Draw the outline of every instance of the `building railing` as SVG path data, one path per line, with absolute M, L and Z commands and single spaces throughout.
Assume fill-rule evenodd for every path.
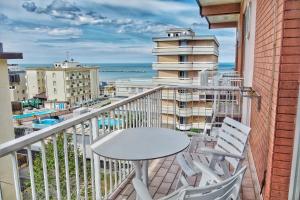
M 29 134 L 0 145 L 0 158 L 6 156 L 11 156 L 12 168 L 14 176 L 14 187 L 16 195 L 16 199 L 53 199 L 109 199 L 117 192 L 121 185 L 125 184 L 128 179 L 132 174 L 133 170 L 133 166 L 130 161 L 115 160 L 102 157 L 92 153 L 90 147 L 93 142 L 116 130 L 123 129 L 141 127 L 165 127 L 184 131 L 195 134 L 203 134 L 206 124 L 210 124 L 220 122 L 226 116 L 230 116 L 236 118 L 240 118 L 240 109 L 236 109 L 239 113 L 231 113 L 229 108 L 241 108 L 240 87 L 165 87 L 160 86 L 142 93 L 81 115 L 44 129 Z M 212 109 L 212 116 L 202 116 L 182 117 L 175 114 L 163 114 L 162 107 L 166 104 L 173 104 L 175 111 L 182 102 L 176 99 L 176 93 L 185 91 L 195 95 L 205 95 L 205 100 L 196 105 Z M 29 179 L 24 181 L 20 179 L 20 164 L 18 159 L 19 153 L 26 154 L 27 162 L 25 169 L 29 172 Z M 162 98 L 162 94 L 167 92 L 175 94 L 174 99 L 168 100 Z M 224 104 L 221 110 L 229 112 L 220 114 L 220 105 Z M 193 110 L 193 104 L 189 104 L 190 109 Z
M 188 46 L 169 46 L 159 47 L 155 47 L 152 52 L 155 55 L 177 55 L 184 54 L 182 55 L 189 54 L 196 54 L 194 55 L 201 54 L 207 55 L 212 54 L 217 55 L 219 54 L 218 47 L 216 46 L 190 46 L 186 45 Z

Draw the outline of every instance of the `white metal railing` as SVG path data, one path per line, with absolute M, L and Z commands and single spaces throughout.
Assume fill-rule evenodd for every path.
M 10 141 L 0 145 L 0 158 L 6 156 L 10 156 L 14 175 L 14 188 L 16 192 L 16 199 L 21 199 L 26 195 L 31 199 L 112 199 L 120 186 L 126 182 L 133 171 L 133 166 L 131 162 L 111 159 L 106 158 L 93 154 L 90 149 L 90 144 L 107 134 L 116 130 L 139 127 L 163 127 L 196 133 L 202 133 L 206 125 L 219 121 L 226 116 L 240 118 L 240 113 L 233 114 L 229 108 L 236 107 L 236 111 L 240 111 L 241 101 L 239 87 L 173 87 L 169 86 L 167 87 L 157 87 L 142 93 L 123 100 L 89 112 L 44 129 L 40 130 Z M 181 101 L 176 99 L 176 93 L 189 92 L 192 96 L 200 94 L 204 96 L 199 102 L 195 101 L 191 104 L 187 104 L 188 107 L 204 107 L 211 110 L 213 116 L 185 116 L 184 119 L 175 112 L 171 114 L 161 112 L 164 105 L 173 105 L 176 112 Z M 20 151 L 25 152 L 27 159 L 26 165 L 29 173 L 29 179 L 26 184 L 21 187 L 20 174 L 20 163 L 18 163 L 18 156 Z M 161 94 L 171 93 L 175 95 L 173 99 L 163 99 Z M 220 105 L 224 103 L 223 110 L 229 113 L 220 113 Z M 41 174 L 37 176 L 39 170 Z

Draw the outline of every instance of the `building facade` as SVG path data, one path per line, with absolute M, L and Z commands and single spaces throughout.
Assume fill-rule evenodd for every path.
M 37 95 L 42 94 L 46 92 L 45 79 L 45 70 L 41 68 L 38 68 L 34 69 L 26 69 L 26 82 L 28 98 L 30 99 L 36 96 Z
M 250 147 L 253 157 L 253 161 L 251 171 L 252 176 L 257 180 L 257 191 L 263 199 L 299 199 L 299 190 L 294 190 L 299 187 L 300 177 L 294 177 L 297 171 L 299 172 L 299 155 L 294 144 L 299 144 L 299 131 L 296 131 L 296 127 L 300 122 L 296 119 L 300 74 L 300 58 L 299 54 L 300 46 L 300 1 L 288 0 L 271 0 L 267 1 L 249 0 L 227 1 L 217 0 L 212 4 L 204 0 L 198 0 L 201 15 L 207 19 L 210 28 L 227 28 L 229 27 L 237 29 L 236 56 L 236 70 L 245 78 L 245 85 L 252 88 L 260 97 L 260 101 L 255 98 L 245 101 L 244 113 L 242 121 L 250 125 L 252 129 L 250 136 Z
M 152 78 L 155 85 L 160 85 L 189 86 L 193 85 L 198 86 L 206 86 L 209 77 L 216 69 L 218 61 L 218 50 L 219 44 L 217 40 L 214 36 L 196 36 L 192 29 L 171 29 L 167 31 L 167 37 L 163 37 L 153 38 L 155 45 L 153 53 L 156 57 L 156 62 L 152 65 L 153 69 L 157 71 L 157 77 Z M 197 94 L 190 90 L 180 90 L 172 91 L 165 90 L 161 93 L 163 98 L 162 105 L 162 113 L 163 111 L 162 121 L 164 124 L 168 124 L 174 120 L 176 121 L 176 127 L 180 130 L 199 130 L 205 128 L 205 121 L 209 121 L 212 117 L 212 99 L 207 98 L 208 93 Z M 175 95 L 176 102 L 173 101 Z M 175 114 L 176 119 L 173 118 Z
M 20 68 L 21 67 L 14 66 L 10 66 L 8 67 L 9 77 L 9 88 L 11 101 L 19 101 L 24 100 L 28 98 L 27 92 L 26 81 L 26 74 L 25 70 Z
M 69 102 L 71 106 L 75 105 L 77 103 L 93 100 L 99 97 L 99 72 L 98 67 L 83 67 L 78 64 L 74 62 L 64 62 L 61 64 L 55 62 L 55 67 L 49 68 L 28 69 L 26 72 L 27 74 L 27 81 L 29 97 L 33 97 L 43 91 L 48 101 L 49 100 L 54 100 L 62 102 Z M 39 76 L 33 76 L 35 75 L 41 75 Z
M 130 80 L 117 80 L 115 83 L 115 89 L 116 97 L 129 97 L 146 91 L 156 86 L 154 84 L 152 79 L 146 80 L 128 79 Z

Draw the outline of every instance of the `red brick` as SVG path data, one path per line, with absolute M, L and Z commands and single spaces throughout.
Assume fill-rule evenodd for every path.
M 292 146 L 280 146 L 276 143 L 275 142 L 274 151 L 274 152 L 279 153 L 288 154 L 292 154 L 293 150 Z
M 278 183 L 285 184 L 289 184 L 290 179 L 288 178 L 290 177 L 285 177 L 273 175 L 271 179 L 272 183 Z
M 273 161 L 273 167 L 287 169 L 291 169 L 291 162 L 276 161 Z
M 276 129 L 285 130 L 294 130 L 295 128 L 295 124 L 294 123 L 284 122 L 277 122 L 276 127 Z
M 278 105 L 283 106 L 296 106 L 297 104 L 297 99 L 295 98 L 279 98 L 278 101 Z
M 298 87 L 298 83 L 299 85 L 298 81 L 281 81 L 279 84 L 279 88 L 282 89 L 296 89 L 297 91 Z
M 290 11 L 285 11 L 284 16 L 285 19 L 299 19 L 300 18 L 300 14 L 299 10 L 288 10 Z
M 287 161 L 291 162 L 291 156 L 289 156 L 289 154 L 276 153 L 275 151 L 274 156 L 274 160 L 281 161 Z
M 284 8 L 287 10 L 291 10 L 298 9 L 299 11 L 300 7 L 300 1 L 286 1 L 285 4 L 286 7 Z
M 279 191 L 279 190 L 282 191 L 288 192 L 289 190 L 289 185 L 285 184 L 277 183 L 272 183 L 272 189 Z
M 285 20 L 284 23 L 284 28 L 300 28 L 300 19 L 295 19 L 291 20 Z
M 278 113 L 295 114 L 296 114 L 296 106 L 278 106 Z
M 293 143 L 293 139 L 285 138 L 275 138 L 275 143 L 274 143 L 276 148 L 277 145 L 283 146 L 281 145 L 286 146 L 291 146 L 292 148 L 294 141 Z
M 298 29 L 285 29 L 283 35 L 285 37 L 293 37 L 291 38 L 296 37 L 300 37 L 300 34 Z M 296 53 L 298 52 L 293 52 Z
M 289 177 L 290 175 L 290 170 L 289 169 L 285 169 L 273 168 L 273 174 L 279 176 Z
M 290 138 L 290 139 L 294 138 L 294 131 L 282 130 L 276 130 L 275 135 L 277 137 L 286 138 Z

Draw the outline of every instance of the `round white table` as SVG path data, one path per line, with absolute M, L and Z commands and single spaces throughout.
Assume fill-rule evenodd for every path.
M 165 157 L 176 154 L 184 150 L 189 146 L 190 140 L 186 135 L 180 132 L 169 129 L 163 128 L 132 128 L 114 132 L 108 135 L 102 139 L 94 143 L 91 147 L 94 153 L 104 157 L 119 160 L 124 160 L 133 161 L 135 168 L 136 177 L 142 180 L 146 186 L 148 183 L 148 160 L 150 160 Z

